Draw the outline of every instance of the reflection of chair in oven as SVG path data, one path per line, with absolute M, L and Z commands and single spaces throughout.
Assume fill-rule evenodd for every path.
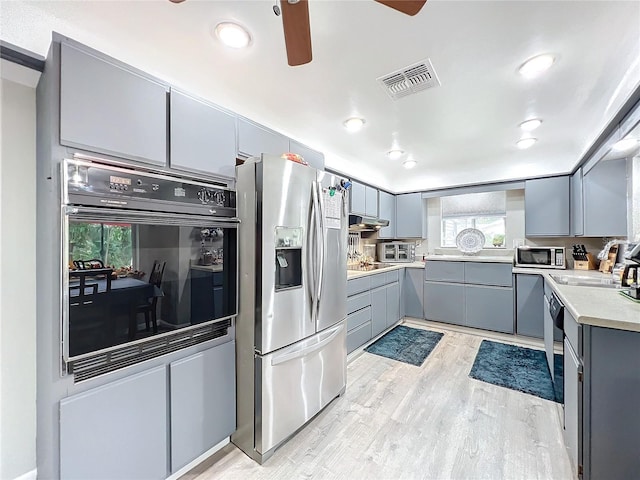
M 146 300 L 147 302 L 136 307 L 136 315 L 143 312 L 145 319 L 146 331 L 150 331 L 150 324 L 152 324 L 154 333 L 158 333 L 157 320 L 157 306 L 158 298 L 162 296 L 161 287 L 163 275 L 166 264 L 166 262 L 161 262 L 155 259 L 153 265 L 149 278 L 149 284 L 154 285 L 154 295 Z
M 111 290 L 110 269 L 100 269 L 100 273 L 107 275 L 107 281 L 102 281 L 105 290 L 99 290 L 99 284 L 94 277 L 97 272 L 86 271 L 76 272 L 69 272 L 70 285 L 69 290 L 69 356 L 74 356 L 108 347 L 112 342 L 112 330 L 108 313 L 108 297 Z M 73 282 L 76 278 L 78 283 Z

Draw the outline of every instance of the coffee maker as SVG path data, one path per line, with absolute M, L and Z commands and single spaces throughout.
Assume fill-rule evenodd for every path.
M 629 295 L 635 298 L 640 297 L 638 282 L 640 275 L 639 276 L 640 264 L 640 242 L 633 244 L 629 244 L 625 253 L 624 252 L 625 265 L 622 280 L 622 287 L 630 287 Z

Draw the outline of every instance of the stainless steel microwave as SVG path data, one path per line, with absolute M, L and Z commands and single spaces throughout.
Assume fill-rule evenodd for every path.
M 377 247 L 378 259 L 379 262 L 397 263 L 406 262 L 411 262 L 415 261 L 415 244 L 407 242 L 393 242 L 391 243 L 379 243 Z
M 565 269 L 565 247 L 545 247 L 521 246 L 516 249 L 515 258 L 515 266 L 520 267 L 545 268 L 561 269 Z

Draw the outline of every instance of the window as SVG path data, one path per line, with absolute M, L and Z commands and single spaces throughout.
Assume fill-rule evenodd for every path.
M 70 252 L 71 260 L 84 260 L 99 259 L 103 261 L 104 265 L 111 265 L 118 268 L 132 265 L 132 229 L 130 224 L 87 223 L 81 222 L 71 222 L 69 226 Z
M 504 191 L 498 191 L 445 197 L 441 199 L 442 228 L 441 247 L 456 247 L 456 237 L 463 230 L 467 228 L 475 228 L 481 231 L 485 237 L 485 243 L 484 248 L 499 248 L 505 246 L 506 221 L 506 195 Z

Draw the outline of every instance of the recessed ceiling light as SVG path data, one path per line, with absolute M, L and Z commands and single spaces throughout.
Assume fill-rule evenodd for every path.
M 403 150 L 395 149 L 388 152 L 387 151 L 387 156 L 392 160 L 397 160 L 403 156 L 405 152 Z
M 344 125 L 347 130 L 351 132 L 355 132 L 360 130 L 364 125 L 365 124 L 365 120 L 361 118 L 357 117 L 351 117 L 344 121 Z
M 629 150 L 637 146 L 639 142 L 636 138 L 625 138 L 615 143 L 612 147 L 613 150 L 620 152 Z
M 519 149 L 525 149 L 529 148 L 534 145 L 537 141 L 537 139 L 535 138 L 524 138 L 519 140 L 516 144 Z
M 531 119 L 523 122 L 519 125 L 522 130 L 527 131 L 532 131 L 539 127 L 541 125 L 542 121 L 541 119 Z
M 245 48 L 250 42 L 251 38 L 247 30 L 243 27 L 235 23 L 229 22 L 221 22 L 215 28 L 215 33 L 222 43 L 233 48 Z
M 415 167 L 417 163 L 416 161 L 412 159 L 409 159 L 403 162 L 403 164 L 404 168 L 409 169 L 411 169 Z
M 533 78 L 544 72 L 550 68 L 553 64 L 555 60 L 554 56 L 550 54 L 543 54 L 531 58 L 526 61 L 520 66 L 518 70 L 520 74 L 526 78 Z

